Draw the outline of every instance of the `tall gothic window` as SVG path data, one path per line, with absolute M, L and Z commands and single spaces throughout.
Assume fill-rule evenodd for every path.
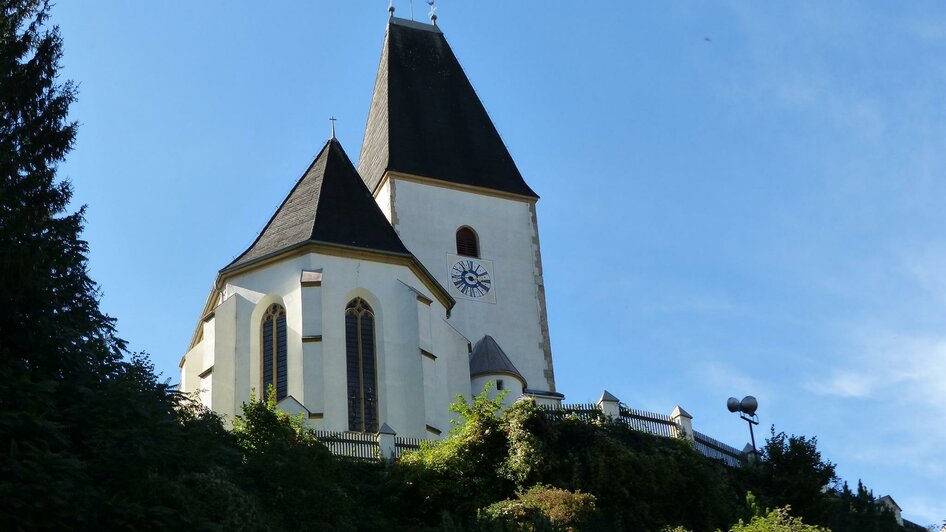
M 360 298 L 356 298 L 347 305 L 345 312 L 349 431 L 373 433 L 378 431 L 378 402 L 375 345 L 374 314 L 369 305 Z
M 462 227 L 456 231 L 456 240 L 457 254 L 460 255 L 479 258 L 479 253 L 477 237 L 474 231 L 468 227 Z
M 261 399 L 266 400 L 270 386 L 275 390 L 277 402 L 287 396 L 287 365 L 286 312 L 284 307 L 274 303 L 267 310 L 264 316 L 261 327 L 261 364 L 262 386 Z

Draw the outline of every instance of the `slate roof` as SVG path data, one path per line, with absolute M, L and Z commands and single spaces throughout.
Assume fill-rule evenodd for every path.
M 370 250 L 410 255 L 368 190 L 338 141 L 334 138 L 328 141 L 250 247 L 226 267 L 224 271 L 306 242 L 314 242 L 343 245 Z
M 401 172 L 458 184 L 475 186 L 532 197 L 539 197 L 525 182 L 465 73 L 440 30 L 435 26 L 391 18 L 387 29 L 359 162 L 359 172 L 370 190 L 374 191 L 386 170 Z
M 486 374 L 510 374 L 519 378 L 525 386 L 525 380 L 495 340 L 491 336 L 486 335 L 475 344 L 470 359 L 470 371 L 471 377 Z

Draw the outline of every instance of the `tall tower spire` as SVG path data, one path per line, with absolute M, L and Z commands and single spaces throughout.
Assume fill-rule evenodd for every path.
M 359 161 L 359 172 L 372 192 L 379 185 L 386 171 L 398 172 L 446 182 L 536 198 L 536 193 L 527 185 L 488 114 L 439 27 L 394 17 L 389 21 Z
M 359 162 L 359 172 L 405 245 L 457 300 L 450 324 L 470 341 L 489 336 L 505 349 L 511 365 L 529 388 L 523 392 L 546 401 L 559 401 L 562 396 L 555 389 L 536 210 L 537 194 L 527 185 L 483 105 L 438 26 L 394 17 L 388 24 Z M 431 8 L 430 22 L 437 20 Z

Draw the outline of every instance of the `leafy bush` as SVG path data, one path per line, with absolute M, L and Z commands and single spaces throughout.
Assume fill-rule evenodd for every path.
M 533 530 L 545 526 L 563 530 L 575 530 L 589 520 L 595 512 L 595 499 L 593 495 L 540 485 L 537 485 L 524 492 L 518 492 L 516 500 L 505 500 L 490 505 L 481 512 L 481 518 L 514 524 L 521 530 Z
M 243 413 L 234 420 L 233 434 L 243 453 L 241 473 L 246 491 L 256 492 L 261 510 L 266 513 L 270 527 L 282 530 L 332 530 L 351 527 L 352 503 L 345 489 L 347 478 L 344 464 L 334 457 L 326 447 L 317 440 L 301 419 L 276 409 L 275 392 L 270 390 L 266 402 L 251 400 L 243 405 Z
M 731 532 L 830 532 L 829 529 L 818 526 L 805 524 L 801 518 L 790 516 L 790 505 L 772 510 L 763 515 L 753 517 L 747 524 L 741 520 L 729 530 Z

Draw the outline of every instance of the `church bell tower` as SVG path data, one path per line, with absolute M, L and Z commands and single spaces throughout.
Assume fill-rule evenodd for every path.
M 536 212 L 537 194 L 526 183 L 439 27 L 392 17 L 388 23 L 359 162 L 359 173 L 404 244 L 457 301 L 447 322 L 467 338 L 471 346 L 489 337 L 488 345 L 501 349 L 507 359 L 496 372 L 518 374 L 527 395 L 553 402 L 563 397 L 555 389 Z

